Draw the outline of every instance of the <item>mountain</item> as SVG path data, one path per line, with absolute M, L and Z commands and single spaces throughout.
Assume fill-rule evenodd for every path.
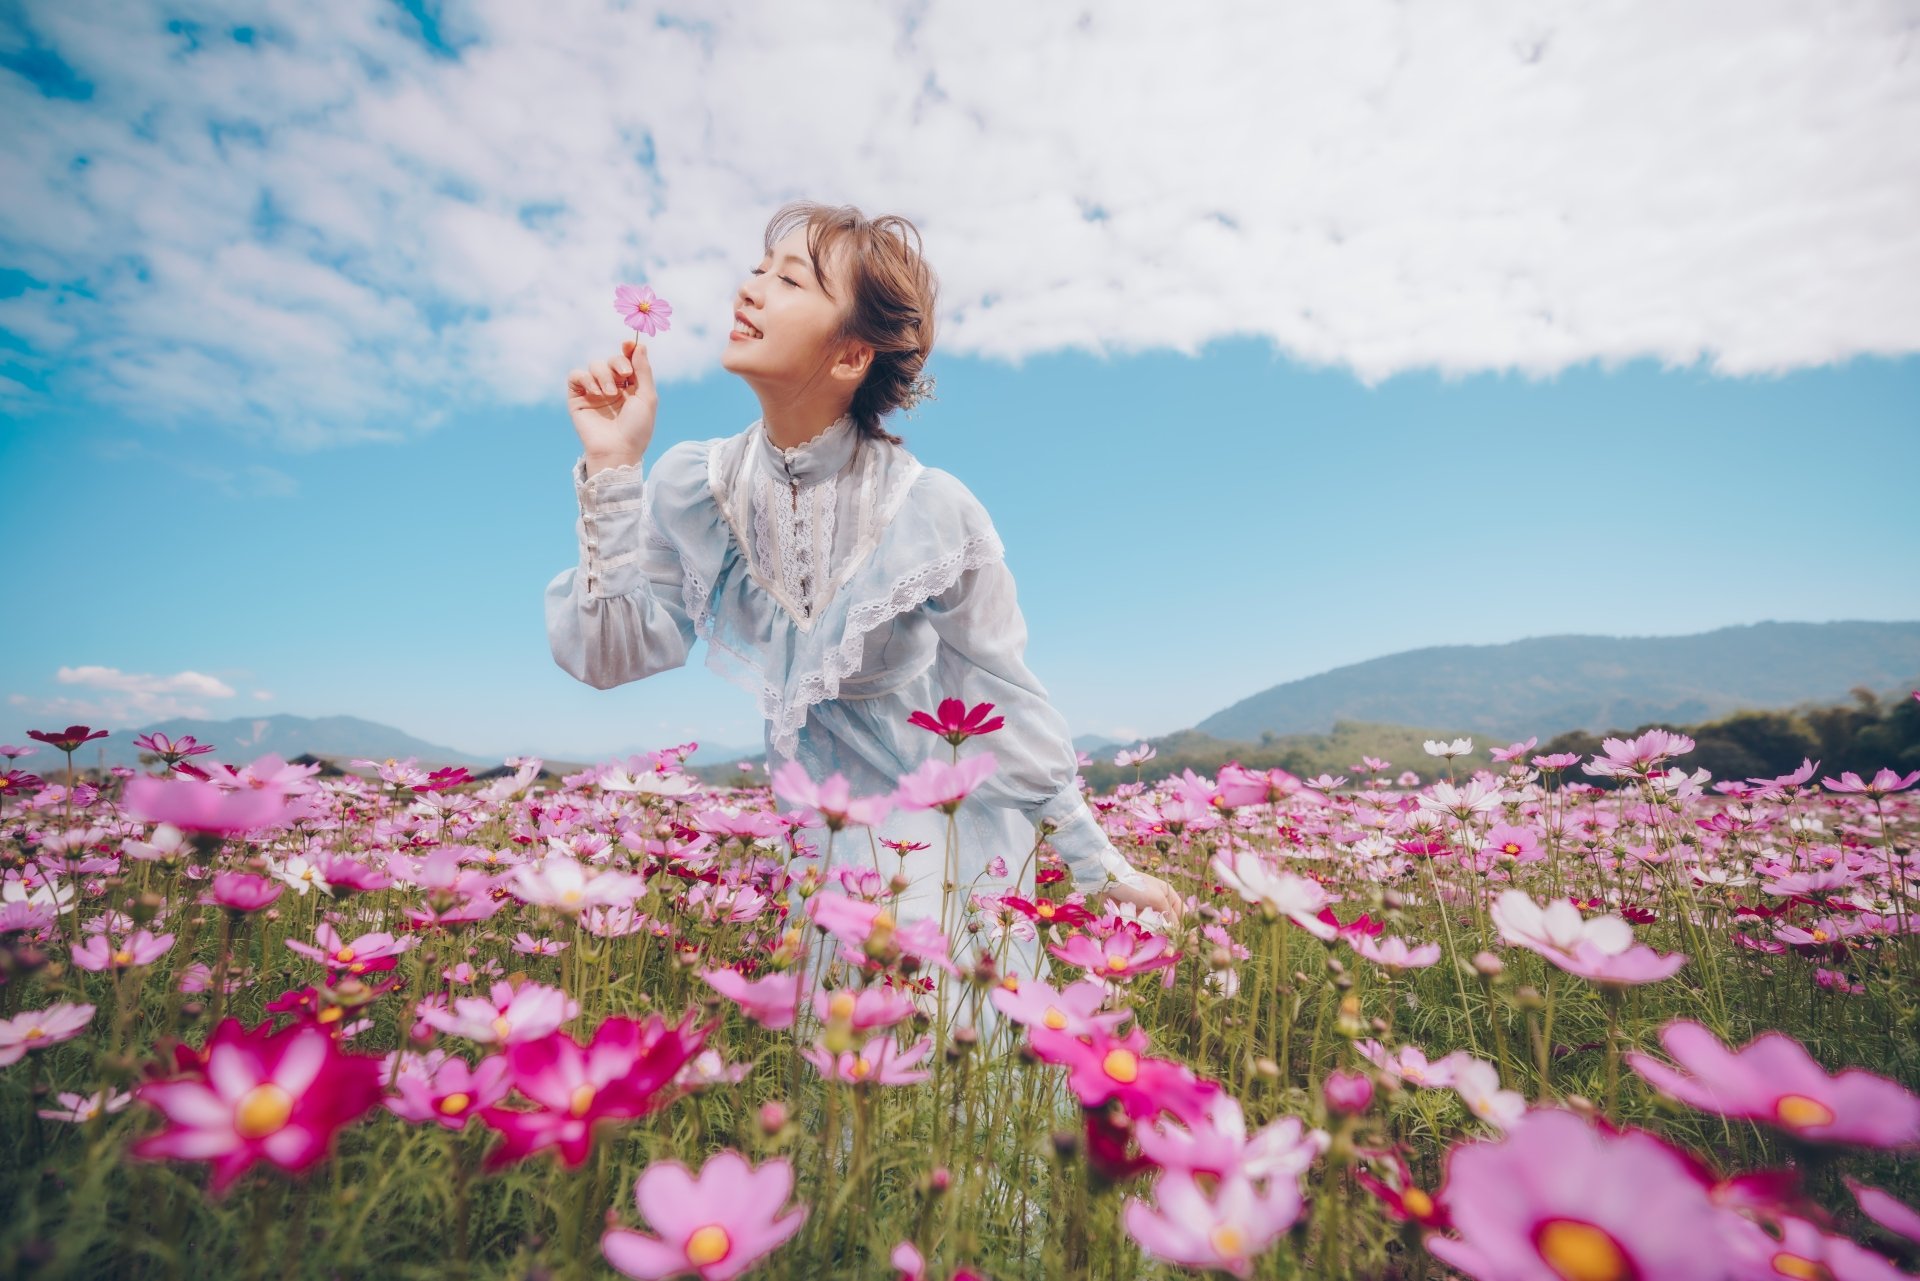
M 1679 637 L 1547 636 L 1498 645 L 1431 647 L 1394 654 L 1271 687 L 1207 717 L 1193 728 L 1219 739 L 1255 742 L 1263 735 L 1327 733 L 1340 721 L 1427 725 L 1497 737 L 1549 736 L 1571 730 L 1602 731 L 1652 722 L 1696 723 L 1746 709 L 1773 709 L 1842 699 L 1856 685 L 1880 690 L 1911 682 L 1920 672 L 1920 622 L 1845 621 L 1820 624 L 1765 622 Z
M 217 749 L 208 758 L 237 766 L 272 752 L 287 760 L 304 753 L 341 758 L 400 759 L 415 755 L 423 766 L 462 765 L 488 768 L 502 762 L 417 739 L 393 727 L 351 716 L 310 718 L 288 714 L 224 720 L 170 719 L 127 730 L 116 729 L 109 738 L 87 744 L 74 756 L 77 767 L 96 767 L 104 749 L 106 765 L 137 767 L 142 750 L 132 745 L 135 738 L 157 730 L 175 739 L 188 735 Z

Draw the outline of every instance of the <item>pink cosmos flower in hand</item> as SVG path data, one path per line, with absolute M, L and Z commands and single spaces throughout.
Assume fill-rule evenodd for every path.
M 824 782 L 816 785 L 797 761 L 788 761 L 773 773 L 771 784 L 776 795 L 791 805 L 818 810 L 830 830 L 837 831 L 849 825 L 873 827 L 893 809 L 894 800 L 891 795 L 855 798 L 850 795 L 850 785 L 844 775 L 836 772 Z
M 717 991 L 735 1003 L 745 1015 L 772 1031 L 792 1027 L 798 1007 L 799 978 L 790 972 L 776 972 L 751 980 L 731 969 L 709 969 L 701 972 L 700 977 Z
M 1805 1142 L 1896 1149 L 1920 1146 L 1920 1099 L 1896 1082 L 1857 1068 L 1830 1075 L 1792 1038 L 1776 1031 L 1762 1034 L 1737 1051 L 1728 1050 L 1709 1029 L 1696 1022 L 1678 1019 L 1661 1029 L 1661 1043 L 1678 1067 L 1670 1067 L 1637 1050 L 1625 1054 L 1629 1065 L 1659 1091 L 1706 1113 L 1767 1123 Z
M 71 1039 L 87 1027 L 97 1009 L 94 1005 L 60 1002 L 43 1009 L 26 1011 L 7 1019 L 0 1019 L 0 1068 L 12 1064 L 23 1058 L 28 1051 L 41 1049 Z
M 900 777 L 892 799 L 904 810 L 934 809 L 950 815 L 956 812 L 962 801 L 997 767 L 993 753 L 983 751 L 953 764 L 930 757 L 911 773 Z
M 941 700 L 935 717 L 922 710 L 914 710 L 908 718 L 908 723 L 939 735 L 956 747 L 967 738 L 992 732 L 1004 727 L 1004 716 L 986 717 L 994 705 L 985 701 L 969 709 L 962 699 L 950 697 Z
M 212 1160 L 211 1189 L 218 1195 L 255 1162 L 264 1159 L 290 1172 L 307 1168 L 324 1158 L 336 1132 L 379 1104 L 382 1094 L 379 1059 L 341 1051 L 332 1033 L 312 1023 L 297 1023 L 274 1033 L 265 1021 L 248 1031 L 235 1018 L 224 1019 L 205 1045 L 204 1073 L 136 1086 L 134 1096 L 166 1116 L 170 1128 L 136 1142 L 130 1151 L 139 1159 Z
M 1523 1278 L 1613 1278 L 1619 1281 L 1711 1281 L 1736 1275 L 1727 1258 L 1743 1220 L 1714 1204 L 1690 1160 L 1645 1131 L 1603 1132 L 1565 1110 L 1543 1109 L 1527 1113 L 1500 1140 L 1456 1145 L 1447 1155 L 1444 1185 L 1437 1198 L 1449 1207 L 1456 1236 L 1428 1235 L 1424 1245 L 1440 1261 L 1479 1281 L 1519 1281 Z
M 649 1165 L 635 1183 L 635 1204 L 659 1236 L 619 1227 L 608 1228 L 601 1238 L 601 1252 L 615 1270 L 638 1281 L 656 1281 L 691 1273 L 706 1281 L 727 1281 L 742 1274 L 797 1232 L 810 1211 L 804 1202 L 782 1213 L 793 1186 L 793 1170 L 786 1158 L 774 1157 L 755 1169 L 739 1153 L 728 1148 L 709 1158 L 697 1176 L 678 1161 L 657 1161 Z
M 1210 1195 L 1201 1188 L 1192 1172 L 1167 1168 L 1156 1177 L 1152 1190 L 1153 1203 L 1130 1197 L 1124 1207 L 1125 1228 L 1143 1250 L 1157 1258 L 1196 1270 L 1220 1270 L 1242 1277 L 1250 1275 L 1253 1258 L 1269 1249 L 1299 1217 L 1303 1202 L 1295 1179 L 1274 1179 L 1261 1190 L 1241 1170 L 1232 1170 L 1217 1182 Z
M 656 294 L 650 286 L 621 284 L 616 287 L 615 306 L 625 323 L 637 332 L 651 336 L 670 328 L 671 305 Z

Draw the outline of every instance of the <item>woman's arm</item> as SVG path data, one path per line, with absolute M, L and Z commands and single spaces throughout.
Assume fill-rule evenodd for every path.
M 559 573 L 545 588 L 545 611 L 550 648 L 557 664 L 575 678 L 603 690 L 685 664 L 695 633 L 682 599 L 683 566 L 677 552 L 653 529 L 641 464 L 604 468 L 588 475 L 585 457 L 575 461 L 573 476 L 580 514 L 576 527 L 580 548 L 580 563 Z
M 1075 888 L 1089 894 L 1104 889 L 1112 897 L 1178 915 L 1183 903 L 1167 883 L 1136 870 L 1111 843 L 1080 791 L 1077 756 L 1066 721 L 1023 660 L 1028 631 L 1018 604 L 1014 578 L 1002 559 L 997 556 L 964 571 L 950 589 L 929 598 L 924 609 L 939 637 L 934 688 L 968 703 L 991 702 L 1006 724 L 981 741 L 995 756 L 996 768 L 976 791 L 986 803 L 1016 808 L 1037 825 L 1050 820 L 1056 828 L 1048 839 L 1066 862 Z

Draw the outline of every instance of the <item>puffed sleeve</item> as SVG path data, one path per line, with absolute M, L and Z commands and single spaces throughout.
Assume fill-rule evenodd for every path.
M 1011 572 L 997 552 L 998 538 L 991 538 L 989 552 L 973 557 L 951 587 L 928 598 L 924 609 L 939 639 L 935 662 L 936 690 L 972 705 L 989 701 L 1006 724 L 978 741 L 995 756 L 996 768 L 974 793 L 987 803 L 1015 808 L 1036 825 L 1050 820 L 1057 828 L 1048 839 L 1066 863 L 1075 889 L 1092 893 L 1110 878 L 1133 884 L 1140 875 L 1107 837 L 1080 790 L 1077 755 L 1068 724 L 1023 659 L 1028 636 Z
M 574 463 L 573 477 L 578 506 L 579 562 L 556 575 L 545 588 L 545 614 L 551 651 L 557 664 L 575 678 L 602 690 L 684 665 L 696 633 L 682 598 L 683 565 L 678 553 L 653 525 L 650 490 L 658 486 L 668 458 L 662 457 L 652 481 L 645 480 L 639 463 L 603 469 L 588 477 L 584 456 Z

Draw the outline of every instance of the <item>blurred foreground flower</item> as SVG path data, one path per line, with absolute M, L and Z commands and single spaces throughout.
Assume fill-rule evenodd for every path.
M 740 1153 L 728 1148 L 709 1158 L 697 1176 L 678 1161 L 653 1162 L 636 1181 L 634 1193 L 637 1206 L 659 1236 L 625 1228 L 609 1228 L 602 1236 L 601 1250 L 610 1265 L 625 1276 L 650 1281 L 691 1273 L 706 1281 L 724 1281 L 740 1275 L 797 1232 L 810 1211 L 804 1203 L 781 1214 L 793 1186 L 793 1169 L 787 1159 L 775 1157 L 755 1169 Z

